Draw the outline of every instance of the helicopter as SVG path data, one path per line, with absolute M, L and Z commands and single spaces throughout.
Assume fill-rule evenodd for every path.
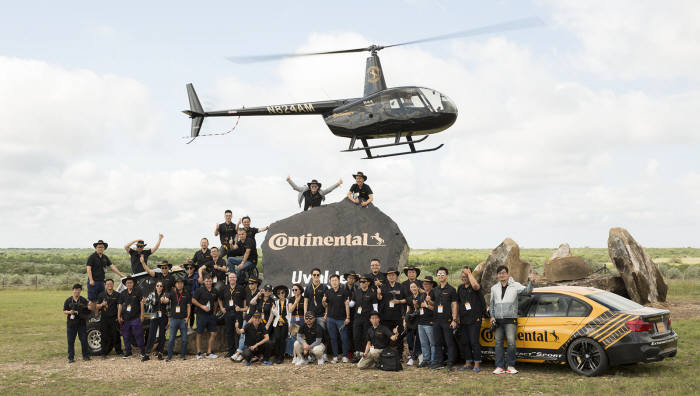
M 284 104 L 213 111 L 204 111 L 192 84 L 186 84 L 190 109 L 182 111 L 192 119 L 190 142 L 199 136 L 203 121 L 207 117 L 305 115 L 318 114 L 322 116 L 327 126 L 334 135 L 350 139 L 349 146 L 344 152 L 364 151 L 367 156 L 362 159 L 373 159 L 434 151 L 442 148 L 443 144 L 429 148 L 417 149 L 416 145 L 427 139 L 429 135 L 444 131 L 455 123 L 458 112 L 456 105 L 445 95 L 434 89 L 416 86 L 387 87 L 377 51 L 392 47 L 534 27 L 543 24 L 539 18 L 525 18 L 464 31 L 384 46 L 376 45 L 360 48 L 320 52 L 228 57 L 230 61 L 238 63 L 249 63 L 270 61 L 278 59 L 360 52 L 370 52 L 365 68 L 364 92 L 362 97 L 354 98 Z M 375 155 L 372 150 L 407 145 L 408 151 Z M 367 141 L 389 138 L 394 142 L 372 145 Z M 362 145 L 357 146 L 358 139 Z

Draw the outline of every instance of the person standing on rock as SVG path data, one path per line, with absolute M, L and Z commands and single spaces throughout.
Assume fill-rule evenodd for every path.
M 300 208 L 303 200 L 304 204 L 304 211 L 320 206 L 326 195 L 342 184 L 342 179 L 328 189 L 322 190 L 321 189 L 322 184 L 315 179 L 308 183 L 306 187 L 301 187 L 296 185 L 289 176 L 285 179 L 295 191 L 299 191 L 298 200 Z
M 363 172 L 358 172 L 352 176 L 356 181 L 356 183 L 352 185 L 347 195 L 348 199 L 356 204 L 358 204 L 362 207 L 367 207 L 373 200 L 373 192 L 369 185 L 365 184 L 367 177 Z
M 221 245 L 225 245 L 231 238 L 235 237 L 237 229 L 237 225 L 232 222 L 232 211 L 227 209 L 225 212 L 225 223 L 216 224 L 215 229 L 214 235 L 219 236 Z
M 200 250 L 196 251 L 191 260 L 191 263 L 195 266 L 195 270 L 198 270 L 200 266 L 205 264 L 210 261 L 212 261 L 211 252 L 208 247 L 209 243 L 208 239 L 205 237 L 200 240 Z
M 63 310 L 67 320 L 67 331 L 68 363 L 73 363 L 75 352 L 74 347 L 76 335 L 78 336 L 81 345 L 83 360 L 90 361 L 89 349 L 87 341 L 86 328 L 86 319 L 89 313 L 88 306 L 88 301 L 80 295 L 83 287 L 79 284 L 75 284 L 72 289 L 72 296 L 65 300 Z
M 458 322 L 458 318 L 457 295 L 456 291 L 447 281 L 448 270 L 444 267 L 440 267 L 437 271 L 437 275 L 439 284 L 434 290 L 434 313 L 433 334 L 435 342 L 435 355 L 433 359 L 434 362 L 430 368 L 435 369 L 441 369 L 444 361 L 443 346 L 447 345 L 447 358 L 446 367 L 447 371 L 451 371 L 457 355 L 457 349 L 452 331 L 457 328 Z
M 157 251 L 163 239 L 163 234 L 159 234 L 158 242 L 156 244 L 153 249 L 144 249 L 146 243 L 142 239 L 138 239 L 128 242 L 124 247 L 125 250 L 130 256 L 132 274 L 134 274 L 146 271 L 147 263 L 149 256 Z M 140 260 L 140 256 L 143 256 L 146 264 L 142 264 Z M 136 244 L 136 249 L 131 248 L 132 244 Z
M 527 294 L 531 292 L 534 287 L 534 273 L 530 273 L 528 285 L 524 286 L 514 280 L 510 277 L 508 266 L 501 265 L 496 268 L 498 282 L 492 286 L 490 300 L 490 320 L 492 327 L 496 326 L 494 333 L 495 345 L 496 369 L 492 372 L 495 374 L 501 374 L 505 373 L 514 374 L 518 372 L 515 368 L 516 350 L 515 338 L 516 334 L 518 313 L 518 296 L 522 294 Z M 504 335 L 507 342 L 507 358 L 504 362 L 504 345 L 503 347 Z
M 482 319 L 486 310 L 486 304 L 479 284 L 474 277 L 469 267 L 464 267 L 461 273 L 462 284 L 457 288 L 459 314 L 460 320 L 460 343 L 462 344 L 465 357 L 465 364 L 458 370 L 472 370 L 477 373 L 480 371 L 481 353 L 481 347 L 479 342 Z
M 108 246 L 108 244 L 101 239 L 92 245 L 95 249 L 95 252 L 89 256 L 86 266 L 86 270 L 88 277 L 88 283 L 87 285 L 89 306 L 93 313 L 97 314 L 96 302 L 100 293 L 104 292 L 105 274 L 105 268 L 108 267 L 113 271 L 123 278 L 124 276 L 104 253 Z

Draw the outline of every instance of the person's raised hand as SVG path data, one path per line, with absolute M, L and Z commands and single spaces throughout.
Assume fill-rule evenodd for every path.
M 291 177 L 289 176 L 287 176 L 286 180 L 288 183 L 291 179 Z
M 343 184 L 342 177 L 340 180 L 339 178 L 338 184 L 341 185 Z
M 164 236 L 163 234 L 159 234 L 159 240 L 161 240 L 165 237 Z

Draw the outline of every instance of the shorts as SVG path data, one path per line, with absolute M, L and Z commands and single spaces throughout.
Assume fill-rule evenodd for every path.
M 95 285 L 91 286 L 89 281 L 88 279 L 87 285 L 87 289 L 88 301 L 97 301 L 100 294 L 105 291 L 105 282 L 103 281 L 98 281 L 96 280 L 94 281 Z
M 217 331 L 216 319 L 215 315 L 211 314 L 197 314 L 196 317 L 196 329 L 195 329 L 198 334 L 202 334 L 206 331 L 213 333 Z

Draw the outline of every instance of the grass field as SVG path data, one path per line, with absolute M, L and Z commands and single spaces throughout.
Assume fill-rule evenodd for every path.
M 0 290 L 0 344 L 0 394 L 95 394 L 99 393 L 136 394 L 206 393 L 211 394 L 358 394 L 439 394 L 492 393 L 577 395 L 582 394 L 625 394 L 629 393 L 687 395 L 700 393 L 700 381 L 695 372 L 700 362 L 700 280 L 670 280 L 670 299 L 674 330 L 680 335 L 678 356 L 656 363 L 617 367 L 598 378 L 586 378 L 575 375 L 565 366 L 530 364 L 519 364 L 520 375 L 495 377 L 490 372 L 493 363 L 485 363 L 486 370 L 479 374 L 459 372 L 447 373 L 424 369 L 408 368 L 398 374 L 374 371 L 361 371 L 349 364 L 297 367 L 287 364 L 268 367 L 255 366 L 245 367 L 225 359 L 175 361 L 171 362 L 153 361 L 142 363 L 135 359 L 120 359 L 81 361 L 71 365 L 66 363 L 65 319 L 61 312 L 63 301 L 70 295 L 69 291 L 45 290 L 39 291 L 15 288 Z M 80 346 L 76 339 L 76 356 L 80 356 Z

